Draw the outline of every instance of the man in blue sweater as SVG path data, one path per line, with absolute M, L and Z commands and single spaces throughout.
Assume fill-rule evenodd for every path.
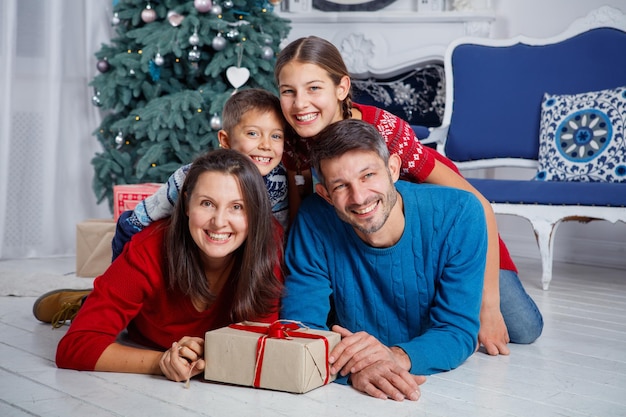
M 303 202 L 290 232 L 285 257 L 288 270 L 281 314 L 282 318 L 300 321 L 314 328 L 331 328 L 342 335 L 342 341 L 330 354 L 331 371 L 349 379 L 353 387 L 374 397 L 417 400 L 420 394 L 419 385 L 425 381 L 424 375 L 453 369 L 466 360 L 476 349 L 487 242 L 486 224 L 481 204 L 471 193 L 456 189 L 399 181 L 401 159 L 396 155 L 390 155 L 384 141 L 374 127 L 359 120 L 349 119 L 332 124 L 318 135 L 312 150 L 312 165 L 318 176 L 315 194 Z

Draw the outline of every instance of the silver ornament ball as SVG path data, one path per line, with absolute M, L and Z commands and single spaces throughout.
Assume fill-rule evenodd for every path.
M 225 0 L 222 4 L 224 8 L 230 9 L 231 8 L 235 5 L 234 4 L 232 0 Z
M 197 47 L 195 45 L 191 51 L 189 51 L 188 56 L 189 61 L 193 62 L 197 62 L 200 60 L 201 56 L 201 54 Z
M 200 40 L 200 39 L 197 33 L 193 33 L 189 38 L 189 41 L 190 45 L 195 46 L 199 44 Z
M 222 8 L 221 6 L 217 4 L 213 4 L 213 5 L 211 8 L 210 13 L 213 15 L 217 15 L 215 16 L 222 14 Z
M 214 50 L 219 51 L 223 50 L 226 46 L 226 39 L 220 35 L 219 35 L 212 39 L 212 46 Z
M 160 53 L 157 53 L 154 59 L 154 63 L 158 66 L 159 66 L 163 65 L 164 61 L 164 59 L 161 55 Z
M 117 12 L 116 12 L 111 19 L 111 24 L 114 26 L 118 25 L 120 22 L 119 16 Z
M 265 60 L 271 60 L 274 56 L 274 52 L 272 48 L 268 46 L 263 46 L 261 49 L 261 57 Z
M 122 132 L 119 132 L 117 136 L 115 138 L 115 142 L 118 146 L 119 145 L 123 144 L 124 140 Z
M 239 35 L 239 31 L 235 28 L 233 28 L 226 32 L 226 38 L 228 38 L 230 40 L 236 40 Z
M 210 126 L 213 130 L 217 130 L 221 129 L 222 125 L 221 118 L 216 114 L 215 114 L 211 117 L 210 122 Z

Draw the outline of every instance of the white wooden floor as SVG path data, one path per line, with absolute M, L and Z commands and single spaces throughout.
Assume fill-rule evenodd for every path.
M 0 297 L 0 416 L 329 416 L 440 416 L 444 417 L 563 416 L 626 416 L 626 271 L 560 264 L 555 264 L 555 275 L 548 293 L 540 290 L 538 261 L 517 259 L 523 281 L 544 314 L 545 324 L 544 334 L 535 344 L 528 346 L 511 345 L 511 356 L 490 357 L 478 352 L 457 370 L 430 377 L 423 387 L 421 401 L 399 403 L 368 398 L 349 387 L 332 384 L 302 395 L 298 395 L 214 384 L 197 379 L 186 390 L 183 384 L 152 376 L 68 371 L 56 369 L 54 362 L 55 347 L 66 328 L 54 330 L 34 319 L 31 312 L 34 297 Z

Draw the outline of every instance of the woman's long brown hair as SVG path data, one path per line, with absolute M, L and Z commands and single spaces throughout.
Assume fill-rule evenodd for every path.
M 171 290 L 178 290 L 187 296 L 205 303 L 212 303 L 217 295 L 212 292 L 205 274 L 200 251 L 190 233 L 186 208 L 201 174 L 207 172 L 217 172 L 235 176 L 243 193 L 244 207 L 248 223 L 248 235 L 246 241 L 236 250 L 234 264 L 226 285 L 230 285 L 235 290 L 230 315 L 233 321 L 249 320 L 265 316 L 276 310 L 282 285 L 275 275 L 275 268 L 280 267 L 282 246 L 281 238 L 274 225 L 268 193 L 262 177 L 253 162 L 247 157 L 234 150 L 226 149 L 218 149 L 205 154 L 194 161 L 188 172 L 168 225 L 164 246 L 164 270 L 167 274 L 166 279 Z

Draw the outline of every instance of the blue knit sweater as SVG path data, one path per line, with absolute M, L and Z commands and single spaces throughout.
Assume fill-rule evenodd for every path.
M 300 321 L 314 328 L 326 328 L 332 324 L 339 324 L 353 332 L 366 331 L 387 346 L 400 346 L 408 355 L 412 362 L 411 374 L 425 375 L 452 369 L 460 365 L 476 350 L 487 241 L 483 207 L 472 194 L 457 189 L 399 181 L 395 184 L 403 199 L 406 224 L 402 238 L 393 247 L 373 248 L 364 243 L 349 225 L 338 218 L 333 207 L 315 194 L 303 202 L 289 235 L 286 251 L 287 274 L 285 293 L 282 303 L 281 318 Z

